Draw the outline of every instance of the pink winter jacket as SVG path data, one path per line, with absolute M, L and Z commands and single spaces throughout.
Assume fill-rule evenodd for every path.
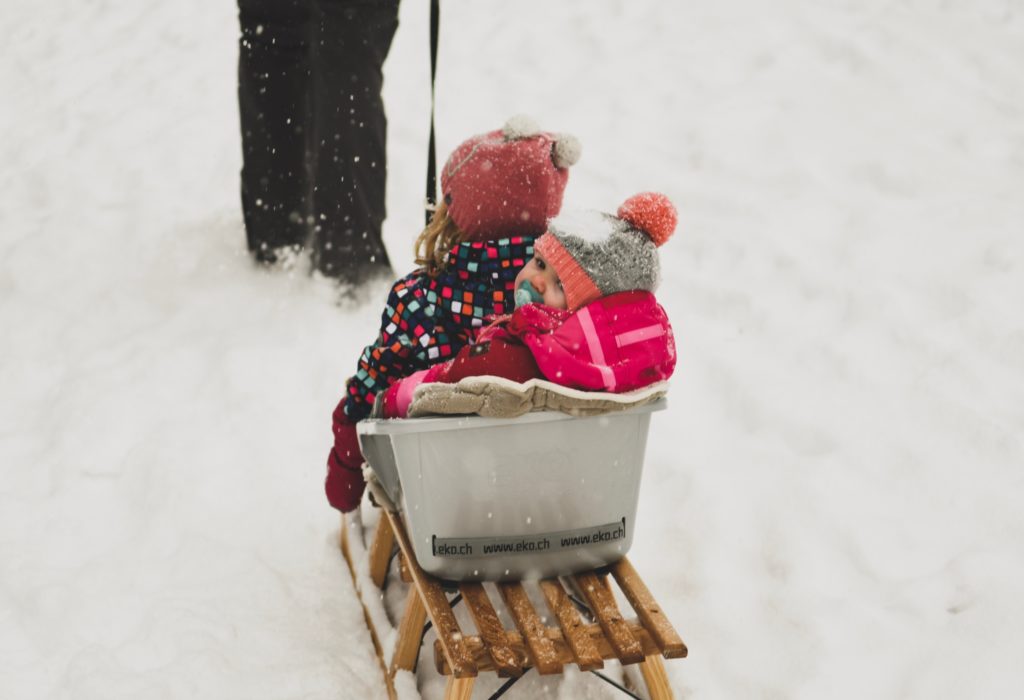
M 454 383 L 467 376 L 499 376 L 520 382 L 538 376 L 560 385 L 583 390 L 620 393 L 642 388 L 670 378 L 676 362 L 674 339 L 666 314 L 650 292 L 630 291 L 602 297 L 573 313 L 539 304 L 530 304 L 516 309 L 512 315 L 501 317 L 478 333 L 471 346 L 465 346 L 453 360 L 413 374 L 393 384 L 384 395 L 384 416 L 390 418 L 406 417 L 417 386 L 433 382 Z
M 528 305 L 517 310 L 508 326 L 508 331 L 522 339 L 530 350 L 544 376 L 550 381 L 564 386 L 586 390 L 620 393 L 638 389 L 669 378 L 677 364 L 673 333 L 666 314 L 649 291 L 629 291 L 602 297 L 573 313 L 554 312 L 563 317 L 556 321 L 550 308 L 537 305 Z

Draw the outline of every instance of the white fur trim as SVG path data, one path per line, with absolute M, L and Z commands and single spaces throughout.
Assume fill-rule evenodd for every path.
M 502 129 L 502 131 L 506 141 L 518 140 L 531 137 L 537 135 L 541 132 L 539 125 L 530 117 L 526 115 L 516 115 L 507 120 Z
M 580 159 L 582 148 L 580 141 L 574 136 L 567 134 L 559 134 L 556 139 L 552 154 L 552 158 L 556 167 L 564 169 L 576 164 Z

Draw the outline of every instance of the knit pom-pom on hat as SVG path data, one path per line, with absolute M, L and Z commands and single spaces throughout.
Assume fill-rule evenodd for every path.
M 633 196 L 627 199 L 617 210 L 617 217 L 625 221 L 635 228 L 640 230 L 647 234 L 655 245 L 659 247 L 671 237 L 675 230 L 678 219 L 677 211 L 668 197 L 661 193 L 645 192 Z
M 506 141 L 510 141 L 528 138 L 535 136 L 541 133 L 541 129 L 535 120 L 531 116 L 520 114 L 509 118 L 502 127 L 502 135 Z
M 552 159 L 554 163 L 558 168 L 565 169 L 577 163 L 580 159 L 582 148 L 580 141 L 575 137 L 569 134 L 558 134 L 554 137 L 555 141 L 552 151 Z

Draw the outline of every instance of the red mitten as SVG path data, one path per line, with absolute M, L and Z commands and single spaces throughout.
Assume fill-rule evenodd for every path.
M 346 399 L 342 399 L 335 410 L 333 416 L 334 445 L 327 460 L 327 474 L 325 482 L 325 492 L 330 505 L 343 512 L 353 511 L 359 504 L 366 485 L 361 470 L 363 459 L 358 442 L 355 423 L 350 420 L 343 410 Z

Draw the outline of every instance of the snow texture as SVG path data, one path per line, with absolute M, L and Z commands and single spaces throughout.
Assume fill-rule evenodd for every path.
M 578 238 L 582 242 L 588 244 L 598 244 L 605 243 L 616 230 L 624 229 L 624 224 L 609 214 L 593 210 L 567 210 L 563 208 L 559 215 L 550 220 L 550 228 L 564 234 Z
M 932 0 L 668 4 L 651 0 L 560 3 L 445 3 L 437 90 L 439 155 L 518 112 L 577 135 L 589 153 L 571 173 L 566 208 L 610 210 L 637 191 L 664 191 L 679 207 L 680 229 L 662 252 L 661 299 L 674 323 L 681 357 L 667 412 L 654 416 L 632 559 L 692 650 L 690 658 L 665 664 L 681 698 L 1005 698 L 1024 694 L 1024 509 L 1024 238 L 1024 9 L 1010 0 L 945 3 Z M 239 207 L 235 4 L 182 2 L 4 3 L 5 59 L 0 66 L 0 256 L 0 695 L 12 698 L 372 698 L 384 695 L 377 664 L 336 541 L 338 521 L 320 494 L 332 409 L 362 345 L 374 338 L 380 302 L 339 310 L 330 286 L 303 273 L 259 273 L 246 259 Z M 412 267 L 411 244 L 420 226 L 429 101 L 427 4 L 407 1 L 386 71 L 390 156 L 386 242 L 400 271 Z M 590 674 L 529 678 L 513 697 L 612 698 L 613 692 Z M 424 662 L 418 672 L 427 697 L 440 697 L 444 683 Z

